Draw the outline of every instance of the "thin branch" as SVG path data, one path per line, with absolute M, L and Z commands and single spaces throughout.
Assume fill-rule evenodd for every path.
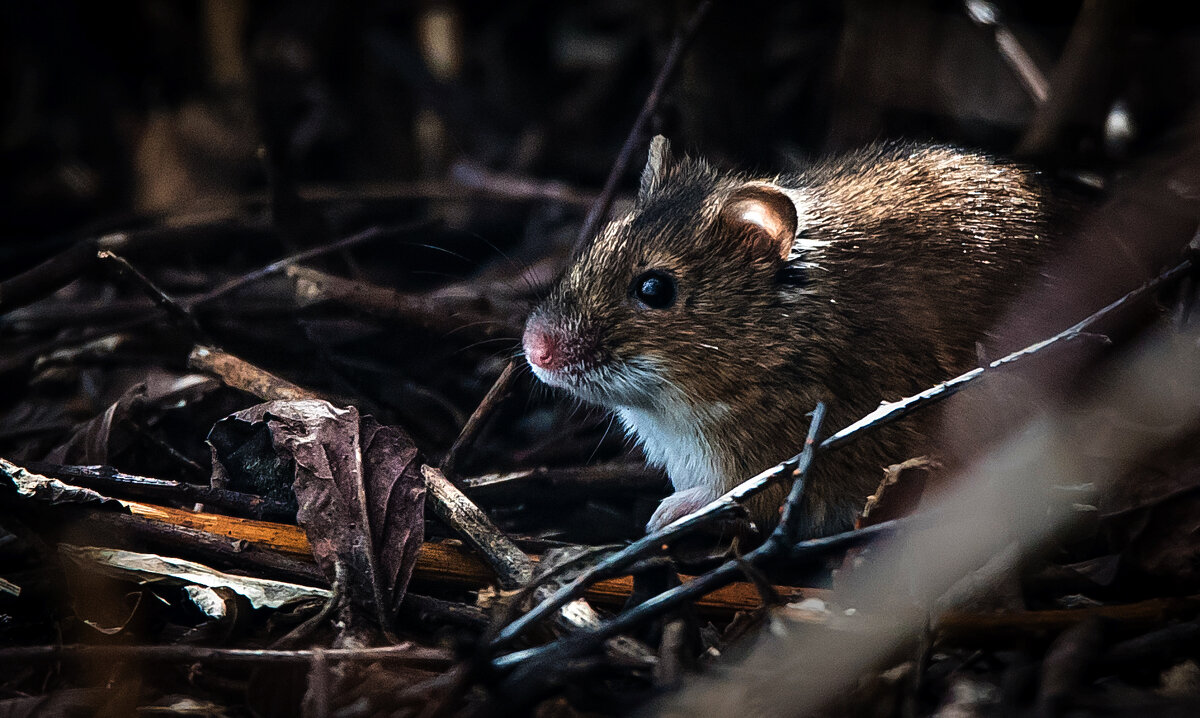
M 442 670 L 453 664 L 453 654 L 445 650 L 409 645 L 347 649 L 299 649 L 295 650 L 215 648 L 189 645 L 95 645 L 69 644 L 4 648 L 0 649 L 0 664 L 35 661 L 64 660 L 107 662 L 124 661 L 255 663 L 307 663 L 312 661 L 319 651 L 329 661 L 362 661 L 398 663 L 435 670 Z
M 443 473 L 450 477 L 456 477 L 457 463 L 463 452 L 472 447 L 486 422 L 509 393 L 516 374 L 516 364 L 511 360 L 506 366 L 465 424 L 458 436 L 451 445 L 441 465 Z
M 844 445 L 861 434 L 902 418 L 924 407 L 942 400 L 956 393 L 985 374 L 989 370 L 994 370 L 1040 352 L 1051 346 L 1058 345 L 1086 334 L 1088 329 L 1113 312 L 1152 291 L 1184 276 L 1193 269 L 1193 260 L 1189 258 L 1126 294 L 1072 326 L 1049 338 L 1035 343 L 992 362 L 985 367 L 978 367 L 915 395 L 893 402 L 883 403 L 875 410 L 824 440 L 819 447 L 824 451 Z
M 208 337 L 189 310 L 181 305 L 163 291 L 151 280 L 122 257 L 109 250 L 102 250 L 97 253 L 97 258 L 104 262 L 113 263 L 120 275 L 131 278 L 156 305 L 186 330 L 194 341 L 201 343 L 209 343 Z
M 1014 150 L 1014 154 L 1027 157 L 1047 153 L 1055 146 L 1065 126 L 1085 107 L 1090 105 L 1094 111 L 1102 111 L 1100 103 L 1109 99 L 1107 93 L 1112 87 L 1097 84 L 1111 82 L 1109 68 L 1111 60 L 1116 54 L 1114 45 L 1121 28 L 1121 15 L 1127 12 L 1126 3 L 1116 0 L 1089 0 L 1082 4 L 1059 60 L 1052 72 L 1046 100 L 1038 105 L 1030 122 Z M 1089 92 L 1094 95 L 1101 91 L 1106 92 L 1106 97 L 1088 97 Z
M 646 125 L 656 111 L 664 93 L 673 78 L 682 57 L 711 8 L 714 0 L 703 0 L 696 9 L 685 25 L 676 35 L 651 90 L 644 103 L 611 169 L 601 193 L 591 207 L 576 239 L 576 247 L 591 238 L 610 209 L 617 186 L 628 167 L 636 148 L 642 143 Z
M 186 503 L 198 502 L 258 518 L 265 516 L 294 517 L 295 509 L 283 502 L 255 495 L 183 482 L 126 474 L 107 466 L 71 466 L 32 461 L 27 461 L 22 464 L 28 470 L 116 496 L 157 500 L 170 500 Z
M 285 400 L 289 401 L 326 398 L 316 392 L 303 388 L 258 367 L 236 356 L 214 347 L 195 346 L 187 358 L 189 368 L 214 374 L 228 386 L 256 396 L 265 401 L 276 400 Z
M 992 30 L 998 51 L 1036 103 L 1045 103 L 1050 93 L 1048 80 L 1014 34 L 1004 22 L 997 6 L 985 0 L 966 0 L 964 4 L 968 17 L 978 25 Z
M 423 464 L 421 470 L 426 481 L 427 495 L 430 505 L 436 515 L 460 534 L 466 542 L 479 551 L 496 572 L 500 585 L 507 589 L 516 589 L 528 582 L 533 574 L 533 562 L 491 521 L 488 516 L 450 482 L 439 469 Z
M 189 309 L 211 302 L 245 286 L 286 270 L 290 266 L 330 253 L 344 250 L 367 241 L 411 232 L 433 226 L 430 221 L 419 221 L 396 225 L 381 227 L 372 227 L 337 241 L 292 254 L 258 269 L 228 281 L 206 293 L 190 300 Z
M 108 234 L 97 238 L 89 238 L 78 241 L 66 249 L 41 263 L 0 283 L 0 313 L 7 313 L 18 307 L 30 304 L 46 296 L 79 277 L 96 264 L 98 251 L 105 250 L 133 254 L 149 248 L 159 248 L 174 241 L 210 239 L 214 233 L 212 226 L 174 226 Z
M 661 470 L 649 467 L 643 462 L 620 462 L 564 467 L 540 467 L 510 472 L 460 477 L 459 482 L 470 495 L 477 497 L 487 497 L 491 500 L 509 500 L 530 501 L 530 492 L 544 492 L 556 502 L 583 497 L 592 498 L 602 495 L 660 492 L 669 486 L 669 481 Z

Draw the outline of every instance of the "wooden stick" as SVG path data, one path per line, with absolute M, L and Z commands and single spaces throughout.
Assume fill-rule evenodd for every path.
M 473 445 L 487 420 L 509 393 L 513 380 L 516 376 L 515 361 L 510 361 L 506 366 L 470 417 L 448 450 L 441 466 L 443 473 L 451 477 L 456 477 L 456 466 L 461 454 Z
M 302 529 L 296 526 L 206 513 L 200 513 L 136 502 L 122 502 L 135 516 L 169 525 L 178 526 L 204 532 L 231 542 L 244 542 L 246 546 L 282 553 L 311 562 L 311 548 Z M 495 574 L 483 561 L 454 542 L 425 542 L 418 555 L 412 580 L 470 589 L 484 588 L 495 580 Z M 727 616 L 737 611 L 748 611 L 761 607 L 757 589 L 751 584 L 740 581 L 713 592 L 698 600 L 695 605 L 706 614 Z M 620 606 L 632 594 L 633 582 L 629 576 L 598 581 L 583 595 L 590 601 L 609 606 Z M 828 597 L 830 592 L 820 589 L 777 586 L 776 591 L 792 600 L 810 597 Z M 695 579 L 691 576 L 681 574 L 680 579 L 686 583 Z M 536 564 L 540 558 L 531 555 L 531 560 Z
M 75 644 L 32 646 L 0 649 L 0 664 L 34 661 L 65 660 L 107 662 L 124 661 L 254 663 L 303 663 L 311 661 L 318 651 L 329 661 L 347 661 L 398 662 L 434 670 L 444 670 L 454 663 L 454 655 L 447 650 L 417 646 L 411 644 L 370 648 L 338 649 L 299 649 L 295 650 L 218 648 L 189 645 L 89 645 Z
M 27 470 L 77 485 L 98 490 L 115 498 L 126 497 L 153 501 L 174 500 L 185 502 L 197 502 L 259 518 L 270 515 L 279 518 L 294 516 L 295 509 L 284 502 L 256 495 L 190 483 L 126 474 L 108 466 L 83 466 L 61 465 L 26 460 L 22 466 Z
M 440 469 L 422 464 L 421 471 L 425 479 L 429 503 L 435 514 L 447 524 L 455 528 L 471 546 L 487 557 L 496 574 L 502 588 L 514 590 L 528 582 L 533 577 L 533 564 L 529 556 L 523 552 L 492 522 L 490 518 L 445 477 Z
M 315 392 L 300 387 L 222 350 L 213 347 L 195 346 L 187 359 L 189 368 L 214 374 L 227 385 L 266 400 L 284 400 L 288 401 L 325 398 Z

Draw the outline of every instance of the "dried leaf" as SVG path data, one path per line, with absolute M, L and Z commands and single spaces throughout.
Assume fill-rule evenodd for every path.
M 330 590 L 278 581 L 222 573 L 202 564 L 171 557 L 120 550 L 59 544 L 60 555 L 76 565 L 115 578 L 142 583 L 152 583 L 162 581 L 215 588 L 228 588 L 246 597 L 254 608 L 277 608 L 291 602 L 315 598 L 327 601 L 332 594 Z
M 423 538 L 425 483 L 420 473 L 421 458 L 415 444 L 403 429 L 381 425 L 371 417 L 360 417 L 356 408 L 341 409 L 321 400 L 268 402 L 237 413 L 223 420 L 266 425 L 274 452 L 291 466 L 294 473 L 293 487 L 299 504 L 297 518 L 309 538 L 316 561 L 332 582 L 342 576 L 352 604 L 371 613 L 384 627 L 389 626 L 407 585 Z M 241 455 L 244 460 L 265 461 L 263 456 Z M 230 476 L 233 467 L 213 468 Z
M 36 716 L 56 716 L 95 715 L 108 697 L 108 692 L 102 688 L 75 688 L 55 691 L 39 696 L 21 696 L 0 700 L 0 715 L 4 718 L 32 718 Z
M 161 373 L 152 373 L 146 381 L 132 386 L 100 415 L 79 426 L 71 437 L 50 451 L 43 460 L 58 464 L 81 464 L 85 465 L 108 464 L 110 456 L 124 449 L 131 438 L 119 429 L 131 415 L 138 415 L 151 405 L 162 409 L 173 408 L 205 395 L 221 385 L 211 377 L 199 374 L 167 375 Z
M 93 490 L 79 487 L 39 474 L 33 473 L 0 457 L 0 476 L 7 478 L 21 495 L 46 501 L 53 504 L 66 503 L 77 503 L 86 504 L 90 503 L 105 504 L 120 508 L 120 503 Z

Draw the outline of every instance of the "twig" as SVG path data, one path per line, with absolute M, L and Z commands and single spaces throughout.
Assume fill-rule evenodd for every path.
M 135 431 L 137 435 L 178 465 L 192 475 L 203 481 L 207 481 L 212 473 L 177 449 L 168 442 L 153 433 L 149 427 L 139 419 L 127 417 L 126 422 Z
M 893 402 L 883 403 L 875 410 L 824 440 L 819 447 L 823 450 L 829 450 L 843 445 L 861 434 L 909 415 L 917 410 L 951 396 L 982 376 L 985 372 L 1016 362 L 1052 346 L 1068 341 L 1085 334 L 1089 328 L 1113 312 L 1147 293 L 1183 276 L 1192 269 L 1193 261 L 1189 258 L 1117 299 L 1074 325 L 1047 339 L 1035 343 L 992 362 L 985 367 L 978 367 L 915 395 Z
M 1148 599 L 1140 602 L 1070 609 L 1061 609 L 997 613 L 992 611 L 982 613 L 953 611 L 941 616 L 934 627 L 943 640 L 978 642 L 986 637 L 1001 646 L 1025 642 L 1029 637 L 1058 633 L 1083 621 L 1099 618 L 1120 625 L 1123 632 L 1160 626 L 1174 619 L 1183 618 L 1193 621 L 1193 629 L 1182 628 L 1188 624 L 1171 627 L 1114 645 L 1105 656 L 1106 661 L 1121 664 L 1145 659 L 1148 655 L 1162 655 L 1165 647 L 1161 641 L 1169 641 L 1178 634 L 1170 629 L 1179 628 L 1189 635 L 1200 635 L 1200 620 L 1195 619 L 1200 609 L 1200 595 Z
M 1186 622 L 1167 626 L 1113 645 L 1105 653 L 1102 660 L 1104 665 L 1110 668 L 1133 665 L 1150 661 L 1160 664 L 1164 662 L 1174 662 L 1190 654 L 1192 649 L 1200 638 L 1200 619 L 1195 619 Z
M 188 331 L 193 340 L 200 343 L 210 343 L 209 339 L 187 307 L 182 306 L 164 292 L 147 277 L 122 257 L 109 250 L 102 250 L 97 253 L 98 260 L 115 264 L 121 274 L 132 278 L 155 305 Z
M 576 247 L 591 238 L 609 211 L 618 184 L 628 167 L 636 148 L 640 145 L 645 128 L 658 106 L 667 87 L 673 78 L 683 54 L 692 41 L 713 4 L 713 0 L 702 0 L 685 25 L 676 35 L 651 89 L 622 147 L 599 196 L 590 208 L 576 240 Z
M 433 626 L 447 624 L 462 626 L 482 631 L 486 628 L 489 622 L 488 614 L 483 610 L 470 605 L 417 594 L 407 591 L 399 608 L 400 619 L 411 619 L 411 624 L 419 626 Z
M 0 648 L 0 663 L 57 660 L 93 661 L 104 662 L 129 661 L 253 663 L 307 663 L 312 661 L 319 651 L 330 661 L 380 662 L 399 663 L 435 670 L 441 670 L 453 665 L 453 654 L 446 650 L 409 645 L 346 649 L 300 649 L 292 650 L 215 648 L 187 645 L 94 645 L 70 644 L 5 648 Z
M 428 330 L 446 334 L 460 332 L 485 338 L 513 337 L 519 334 L 522 319 L 528 308 L 525 303 L 463 284 L 445 286 L 433 292 L 418 294 L 400 292 L 359 280 L 348 279 L 306 267 L 293 266 L 286 269 L 287 276 L 293 281 L 296 300 L 303 305 L 323 301 L 334 301 L 376 317 L 403 321 Z
M 1013 71 L 1036 103 L 1044 103 L 1049 95 L 1049 83 L 1044 75 L 1013 33 L 1003 22 L 998 8 L 992 3 L 985 0 L 966 0 L 964 4 L 969 18 L 977 24 L 993 31 L 998 50 L 1003 58 Z
M 284 400 L 291 401 L 324 397 L 310 390 L 302 388 L 220 349 L 204 346 L 195 346 L 187 358 L 189 368 L 214 374 L 229 386 L 266 400 Z
M 207 563 L 213 563 L 244 570 L 260 571 L 266 575 L 315 586 L 324 586 L 328 584 L 326 577 L 311 561 L 311 549 L 305 557 L 307 561 L 285 555 L 260 541 L 252 542 L 191 526 L 164 521 L 161 517 L 177 510 L 153 507 L 151 515 L 132 515 L 99 509 L 83 508 L 76 509 L 75 525 L 87 528 L 89 540 L 96 540 L 96 536 L 113 536 L 117 546 L 144 551 L 150 548 L 165 552 L 177 552 L 181 555 L 200 558 Z
M 455 477 L 458 460 L 464 451 L 472 447 L 485 423 L 500 404 L 508 395 L 516 373 L 514 361 L 510 361 L 495 381 L 476 409 L 469 418 L 458 436 L 451 445 L 441 465 L 442 472 L 449 477 Z
M 668 689 L 676 687 L 682 679 L 683 671 L 681 656 L 685 646 L 687 623 L 681 619 L 676 619 L 668 622 L 663 627 L 658 656 L 659 660 L 654 672 L 655 683 L 660 688 Z
M 494 172 L 481 165 L 460 161 L 450 167 L 449 177 L 464 188 L 482 193 L 486 196 L 509 199 L 559 202 L 585 208 L 595 201 L 597 195 L 593 192 L 580 190 L 559 181 L 543 181 L 517 175 Z M 460 190 L 457 195 L 463 195 Z
M 305 715 L 311 718 L 327 718 L 330 714 L 330 690 L 331 674 L 328 662 L 326 649 L 314 648 L 308 672 L 308 687 L 303 699 L 303 704 L 306 708 Z
M 747 498 L 762 491 L 785 476 L 799 477 L 805 473 L 812 460 L 816 433 L 824 414 L 824 406 L 820 404 L 814 411 L 807 442 L 801 453 L 745 482 L 695 513 L 678 519 L 667 526 L 636 541 L 628 547 L 598 563 L 555 592 L 536 607 L 504 628 L 489 645 L 494 650 L 508 644 L 537 622 L 584 594 L 587 586 L 599 580 L 622 574 L 625 568 L 644 557 L 661 551 L 671 541 L 719 518 L 732 517 L 742 511 L 741 503 Z M 727 565 L 732 567 L 732 574 L 724 574 L 715 583 L 705 583 L 708 573 L 672 591 L 704 591 L 710 586 L 740 574 L 742 568 L 734 561 Z
M 312 562 L 312 549 L 302 528 L 296 526 L 133 502 L 122 502 L 133 515 L 99 509 L 79 507 L 77 524 L 91 535 L 113 534 L 127 541 L 118 544 L 143 551 L 152 546 L 168 551 L 192 552 L 207 562 L 247 569 L 256 569 L 296 582 L 320 586 L 328 585 L 328 579 Z M 476 590 L 495 582 L 495 570 L 458 541 L 427 541 L 421 547 L 416 559 L 413 582 Z M 732 612 L 753 610 L 761 605 L 754 586 L 739 582 L 705 596 L 696 602 L 697 610 L 706 615 L 729 616 Z M 598 582 L 590 587 L 585 596 L 588 601 L 613 606 L 624 605 L 632 591 L 632 582 L 627 576 Z M 864 542 L 857 534 L 872 533 L 860 531 L 848 539 L 829 543 L 824 550 L 824 556 Z M 780 594 L 820 598 L 826 591 L 811 588 L 775 587 Z M 871 529 L 884 536 L 883 524 Z M 694 580 L 692 576 L 680 575 L 681 582 Z
M 101 237 L 81 240 L 56 255 L 29 269 L 0 283 L 0 313 L 5 313 L 38 300 L 77 278 L 96 262 L 97 250 L 123 251 L 142 248 L 159 242 L 162 233 L 173 231 L 164 229 L 160 232 L 149 231 L 109 234 Z
M 295 510 L 283 502 L 250 494 L 188 483 L 126 474 L 107 466 L 75 466 L 27 461 L 22 464 L 28 470 L 120 496 L 158 500 L 168 499 L 185 503 L 200 502 L 211 506 L 234 510 L 258 519 L 265 516 L 294 517 Z
M 449 481 L 439 469 L 423 464 L 421 471 L 425 479 L 430 505 L 436 515 L 453 528 L 473 547 L 482 553 L 495 571 L 500 585 L 507 589 L 516 589 L 528 582 L 533 574 L 533 563 L 483 512 Z
M 460 479 L 460 485 L 473 496 L 506 497 L 513 495 L 527 501 L 532 490 L 551 492 L 556 502 L 584 494 L 589 498 L 608 493 L 626 493 L 636 491 L 658 491 L 668 487 L 668 480 L 660 470 L 648 467 L 644 462 L 621 462 L 568 467 L 541 467 L 511 472 L 464 477 Z
M 428 220 L 384 227 L 372 227 L 337 241 L 296 253 L 224 283 L 208 292 L 190 300 L 188 308 L 193 308 L 213 301 L 247 285 L 283 271 L 290 266 L 333 252 L 344 250 L 366 241 L 410 232 L 430 227 Z
M 1113 41 L 1119 26 L 1119 15 L 1126 11 L 1123 3 L 1118 0 L 1093 0 L 1082 4 L 1060 59 L 1051 74 L 1051 80 L 1046 100 L 1039 104 L 1013 154 L 1021 156 L 1032 156 L 1046 153 L 1054 146 L 1063 128 L 1085 101 L 1087 92 L 1094 91 L 1095 83 L 1103 81 L 1110 74 L 1105 67 L 1107 58 L 1114 56 Z
M 1041 677 L 1034 715 L 1050 718 L 1065 713 L 1062 709 L 1072 694 L 1083 686 L 1104 645 L 1102 625 L 1099 619 L 1095 618 L 1078 623 L 1065 631 L 1056 638 L 1043 659 Z

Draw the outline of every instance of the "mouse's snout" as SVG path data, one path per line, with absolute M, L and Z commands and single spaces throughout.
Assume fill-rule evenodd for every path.
M 537 318 L 532 318 L 527 322 L 523 336 L 523 346 L 525 355 L 529 363 L 534 367 L 550 371 L 554 371 L 563 367 L 563 361 L 562 338 L 559 332 L 554 331 L 546 322 Z
M 585 369 L 597 363 L 599 357 L 596 342 L 592 332 L 581 329 L 570 329 L 539 315 L 535 315 L 527 321 L 523 337 L 523 345 L 525 356 L 532 367 L 547 372 L 556 372 Z

